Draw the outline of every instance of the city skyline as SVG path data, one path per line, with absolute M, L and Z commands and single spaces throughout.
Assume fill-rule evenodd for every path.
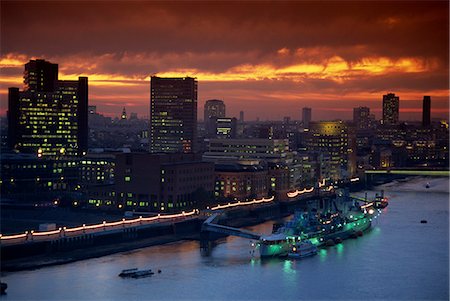
M 152 75 L 163 77 L 195 77 L 198 82 L 198 114 L 203 117 L 203 105 L 207 99 L 224 99 L 229 117 L 238 117 L 240 111 L 244 111 L 248 120 L 280 120 L 286 115 L 298 121 L 300 108 L 312 107 L 314 120 L 339 119 L 351 120 L 354 107 L 365 106 L 380 120 L 383 94 L 394 93 L 400 97 L 400 120 L 421 120 L 423 96 L 431 96 L 431 118 L 448 118 L 448 3 L 443 1 L 429 2 L 311 2 L 281 2 L 277 5 L 267 2 L 224 3 L 220 2 L 132 2 L 96 3 L 62 2 L 18 2 L 2 1 L 2 41 L 3 49 L 0 59 L 2 78 L 0 83 L 1 115 L 6 113 L 8 87 L 23 87 L 22 66 L 31 59 L 41 58 L 60 65 L 60 79 L 65 80 L 85 76 L 89 77 L 90 93 L 90 105 L 96 105 L 100 113 L 110 116 L 118 116 L 124 105 L 129 112 L 136 112 L 141 116 L 148 116 L 150 108 L 149 82 Z M 191 13 L 187 16 L 183 13 L 187 8 Z

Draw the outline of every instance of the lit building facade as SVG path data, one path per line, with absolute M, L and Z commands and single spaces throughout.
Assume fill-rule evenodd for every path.
M 225 118 L 211 117 L 209 120 L 210 124 L 209 128 L 211 132 L 210 132 L 208 136 L 210 137 L 219 138 L 236 138 L 237 126 L 237 122 L 236 118 Z
M 201 161 L 201 156 L 196 154 L 159 154 L 137 153 L 129 153 L 116 155 L 115 180 L 116 207 L 121 208 L 157 212 L 177 212 L 203 207 L 212 199 L 214 188 L 214 164 Z
M 87 77 L 81 77 L 77 80 L 65 81 L 57 80 L 57 73 L 58 65 L 41 60 L 28 62 L 24 76 L 25 88 L 22 92 L 17 88 L 9 88 L 8 107 L 8 138 L 9 148 L 19 152 L 36 154 L 40 157 L 45 156 L 80 156 L 87 151 L 88 133 L 88 81 Z
M 206 131 L 209 137 L 214 137 L 216 134 L 216 125 L 217 119 L 221 118 L 225 118 L 226 114 L 226 107 L 223 101 L 221 100 L 216 99 L 206 100 L 204 107 L 204 122 Z
M 383 95 L 383 102 L 382 119 L 383 125 L 397 125 L 399 122 L 399 97 L 397 96 L 393 93 L 388 93 L 387 95 Z
M 353 121 L 357 130 L 365 130 L 370 128 L 371 118 L 370 113 L 370 109 L 367 107 L 359 107 L 353 109 Z
M 170 153 L 189 153 L 195 151 L 195 144 L 197 132 L 197 80 L 189 77 L 179 78 L 164 78 L 152 76 L 151 81 L 150 112 L 150 152 L 155 153 L 161 152 Z
M 223 159 L 242 160 L 262 160 L 274 162 L 283 162 L 288 155 L 289 149 L 289 141 L 286 139 L 211 139 L 209 142 L 208 152 L 204 153 L 203 159 L 210 161 L 215 161 Z
M 226 107 L 223 101 L 222 100 L 212 99 L 213 100 L 208 100 L 205 102 L 204 109 L 204 121 L 206 122 L 209 118 L 214 117 L 219 117 L 221 118 L 226 116 Z
M 18 201 L 22 204 L 34 204 L 70 205 L 73 201 L 75 205 L 80 205 L 82 199 L 78 184 L 78 172 L 79 158 L 62 158 L 55 160 L 44 158 L 39 158 L 34 154 L 12 153 L 3 153 L 1 157 L 1 174 L 0 183 L 2 200 L 11 200 Z
M 348 129 L 343 121 L 327 121 L 323 122 L 312 122 L 310 126 L 311 134 L 308 143 L 308 150 L 314 152 L 318 152 L 321 156 L 321 176 L 324 178 L 330 178 L 334 180 L 340 179 L 348 176 L 348 157 L 349 153 L 348 136 Z
M 219 202 L 224 199 L 229 200 L 242 200 L 266 197 L 268 193 L 267 183 L 268 173 L 267 169 L 260 165 L 247 165 L 236 163 L 230 163 L 226 164 L 216 164 L 215 169 L 215 195 Z

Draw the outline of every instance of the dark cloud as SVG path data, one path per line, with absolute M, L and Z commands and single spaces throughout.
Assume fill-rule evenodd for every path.
M 34 1 L 29 2 L 13 1 L 2 1 L 2 28 L 3 52 L 18 52 L 39 55 L 44 54 L 53 55 L 82 52 L 88 50 L 95 53 L 148 52 L 193 52 L 200 53 L 229 51 L 240 52 L 259 51 L 272 52 L 282 47 L 295 48 L 328 46 L 339 47 L 365 45 L 377 55 L 396 56 L 436 56 L 444 60 L 448 55 L 448 36 L 448 1 L 430 1 L 412 2 L 408 1 L 310 2 L 296 1 L 282 2 L 205 2 L 201 1 L 159 2 L 60 1 L 56 2 Z M 347 53 L 346 59 L 358 59 L 358 53 Z M 30 40 L 35 46 L 29 48 Z
M 91 101 L 112 115 L 117 110 L 113 104 L 127 103 L 146 116 L 148 109 L 148 80 L 144 81 L 150 74 L 178 71 L 193 74 L 241 74 L 243 69 L 251 70 L 258 79 L 199 80 L 200 107 L 207 98 L 225 98 L 232 114 L 237 115 L 239 110 L 246 110 L 248 116 L 266 118 L 288 116 L 293 109 L 314 105 L 326 115 L 327 109 L 351 111 L 350 107 L 381 99 L 382 94 L 388 91 L 399 91 L 420 99 L 424 93 L 439 91 L 437 109 L 448 109 L 443 91 L 448 90 L 449 73 L 449 1 L 243 1 L 168 1 L 9 1 L 1 0 L 1 44 L 2 58 L 19 58 L 22 63 L 31 58 L 45 58 L 59 64 L 61 73 L 71 75 L 88 74 L 92 84 L 98 75 L 107 78 L 104 85 L 90 85 Z M 19 65 L 2 69 L 2 76 L 7 77 L 2 83 L 0 97 L 4 105 L 6 85 L 21 86 L 21 82 L 13 83 L 14 77 L 21 78 L 23 66 Z M 350 69 L 335 73 L 305 72 L 309 64 L 325 68 L 337 58 Z M 366 64 L 386 68 L 378 73 L 351 69 Z M 108 81 L 127 82 L 130 86 L 107 86 Z M 305 66 L 277 74 L 280 69 L 299 65 Z M 400 70 L 394 69 L 406 61 L 412 64 Z

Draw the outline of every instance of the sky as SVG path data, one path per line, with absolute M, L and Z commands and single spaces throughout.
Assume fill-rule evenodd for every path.
M 223 99 L 226 105 L 228 116 L 239 116 L 239 111 L 245 111 L 245 120 L 280 120 L 286 115 L 295 120 L 301 119 L 301 107 L 312 107 L 313 120 L 340 119 L 351 119 L 353 107 L 368 106 L 377 118 L 381 117 L 382 95 L 392 92 L 400 97 L 400 120 L 420 120 L 423 95 L 430 95 L 432 100 L 432 118 L 449 118 L 449 1 L 315 1 L 276 1 L 168 1 L 164 2 L 148 1 L 9 1 L 1 0 L 0 115 L 7 111 L 7 88 L 12 86 L 22 88 L 24 64 L 30 60 L 40 58 L 59 64 L 60 79 L 75 79 L 79 76 L 89 76 L 89 105 L 97 105 L 97 111 L 109 116 L 118 116 L 125 105 L 127 112 L 136 112 L 142 117 L 149 115 L 149 96 L 150 76 L 173 77 L 195 76 L 198 81 L 198 116 L 202 119 L 204 102 L 208 99 Z

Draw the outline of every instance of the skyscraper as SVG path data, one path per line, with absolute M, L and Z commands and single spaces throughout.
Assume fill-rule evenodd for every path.
M 311 122 L 312 116 L 312 109 L 307 107 L 304 107 L 302 110 L 302 117 L 303 125 L 305 128 L 309 128 L 309 123 Z
M 207 100 L 204 106 L 204 121 L 206 122 L 209 118 L 213 117 L 217 117 L 222 118 L 226 116 L 226 107 L 223 101 L 222 100 L 214 99 L 210 99 L 212 100 Z
M 150 112 L 150 152 L 154 153 L 158 152 L 175 153 L 179 152 L 188 153 L 195 151 L 195 147 L 197 120 L 197 80 L 189 77 L 179 78 L 164 78 L 152 76 L 151 81 Z
M 424 128 L 430 126 L 431 122 L 431 97 L 429 96 L 424 96 L 423 101 L 422 124 Z
M 310 135 L 307 142 L 309 152 L 317 152 L 321 154 L 321 176 L 324 178 L 330 178 L 334 180 L 340 179 L 347 175 L 349 168 L 348 164 L 349 160 L 348 128 L 343 121 L 323 121 L 319 122 L 312 122 L 310 125 Z
M 224 118 L 226 113 L 226 107 L 223 101 L 221 100 L 216 99 L 206 100 L 204 107 L 204 121 L 206 132 L 207 132 L 209 136 L 215 136 L 215 131 L 216 133 L 215 127 L 217 118 Z
M 87 151 L 88 125 L 87 121 L 88 107 L 88 77 L 81 77 L 77 80 L 64 81 L 58 80 L 58 65 L 42 60 L 31 60 L 25 66 L 24 79 L 25 87 L 22 92 L 17 88 L 9 88 L 8 107 L 8 142 L 11 149 L 25 153 L 34 153 L 40 157 L 61 155 L 74 156 L 81 155 Z
M 359 107 L 353 109 L 353 121 L 356 127 L 356 129 L 368 129 L 370 126 L 370 109 L 367 107 Z
M 244 111 L 240 111 L 239 120 L 240 123 L 244 122 Z
M 25 64 L 24 79 L 24 91 L 39 92 L 53 92 L 58 78 L 58 64 L 53 64 L 47 61 L 40 59 L 32 60 Z
M 399 120 L 399 97 L 397 96 L 393 93 L 388 93 L 387 95 L 383 95 L 383 102 L 382 123 L 385 125 L 393 125 L 398 124 Z

